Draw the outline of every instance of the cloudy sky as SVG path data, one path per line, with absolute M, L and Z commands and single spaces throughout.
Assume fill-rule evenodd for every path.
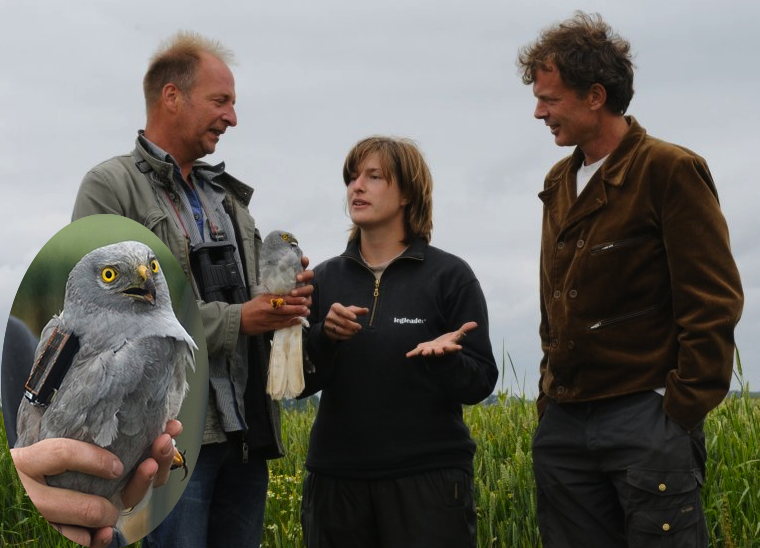
M 537 197 L 546 170 L 571 150 L 556 147 L 546 126 L 532 118 L 534 103 L 531 90 L 520 82 L 515 63 L 518 48 L 534 39 L 543 27 L 571 16 L 574 10 L 597 11 L 632 44 L 637 68 L 634 99 L 629 110 L 652 135 L 689 147 L 706 158 L 716 181 L 746 294 L 745 312 L 737 332 L 745 379 L 753 390 L 760 390 L 760 218 L 760 189 L 749 163 L 760 148 L 757 132 L 760 110 L 756 33 L 760 4 L 749 0 L 701 3 L 683 0 L 597 1 L 522 0 L 308 1 L 135 1 L 79 0 L 75 11 L 65 1 L 2 2 L 0 105 L 0 146 L 3 162 L 1 213 L 5 228 L 0 263 L 0 322 L 4 325 L 20 281 L 40 247 L 68 222 L 79 182 L 89 168 L 112 155 L 130 151 L 145 118 L 141 84 L 147 61 L 159 42 L 178 29 L 198 30 L 235 51 L 238 125 L 224 135 L 211 162 L 225 161 L 229 172 L 256 188 L 251 209 L 263 234 L 280 227 L 296 233 L 313 265 L 343 251 L 349 221 L 345 213 L 341 166 L 346 153 L 357 140 L 376 133 L 414 138 L 424 151 L 435 178 L 433 243 L 466 259 L 477 273 L 489 302 L 492 340 L 497 361 L 508 351 L 517 374 L 508 366 L 498 387 L 535 393 L 540 347 L 538 337 L 538 252 L 541 205 Z

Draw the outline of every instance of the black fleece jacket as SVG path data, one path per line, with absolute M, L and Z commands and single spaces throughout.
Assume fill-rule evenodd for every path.
M 460 468 L 472 474 L 475 446 L 462 415 L 462 405 L 479 403 L 493 392 L 498 374 L 490 343 L 486 302 L 479 283 L 470 267 L 461 259 L 416 239 L 403 254 L 388 266 L 378 283 L 360 257 L 357 240 L 350 242 L 344 254 L 316 266 L 313 299 L 307 350 L 316 371 L 306 375 L 306 388 L 302 398 L 322 390 L 319 410 L 311 433 L 306 466 L 309 471 L 338 477 L 367 478 L 397 477 L 444 468 Z M 370 308 L 370 313 L 358 319 L 364 328 L 349 341 L 334 343 L 323 332 L 323 321 L 334 302 Z M 405 354 L 421 343 L 458 329 L 467 321 L 475 321 L 479 325 L 462 340 L 462 351 L 437 358 L 406 358 Z

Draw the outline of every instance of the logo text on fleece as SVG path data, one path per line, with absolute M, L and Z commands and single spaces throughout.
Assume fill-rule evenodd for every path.
M 425 320 L 421 318 L 416 318 L 412 319 L 408 318 L 398 318 L 394 317 L 393 319 L 394 323 L 401 324 L 422 324 L 426 321 Z

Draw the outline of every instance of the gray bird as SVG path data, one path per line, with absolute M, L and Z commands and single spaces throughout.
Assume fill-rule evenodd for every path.
M 257 289 L 257 294 L 285 295 L 298 286 L 295 276 L 304 269 L 301 262 L 302 253 L 297 240 L 291 233 L 277 230 L 270 233 L 264 240 L 260 258 L 260 283 Z M 293 398 L 299 395 L 304 389 L 302 341 L 302 325 L 296 325 L 274 331 L 270 356 L 267 392 L 274 399 Z M 282 306 L 285 301 L 281 298 L 276 298 L 272 300 L 272 307 Z
M 195 367 L 194 357 L 195 343 L 175 317 L 166 281 L 153 251 L 142 243 L 127 241 L 99 248 L 85 255 L 69 273 L 62 312 L 51 319 L 44 329 L 36 353 L 36 368 L 64 361 L 67 353 L 70 365 L 51 401 L 31 402 L 38 386 L 29 387 L 51 372 L 33 371 L 27 384 L 27 396 L 20 403 L 17 420 L 18 440 L 15 447 L 27 446 L 47 438 L 65 437 L 89 442 L 105 448 L 117 455 L 124 465 L 124 474 L 118 479 L 108 480 L 77 472 L 69 472 L 45 478 L 50 485 L 103 496 L 121 508 L 121 492 L 139 463 L 149 456 L 151 444 L 163 431 L 167 420 L 176 418 L 188 387 L 186 380 L 186 366 Z M 63 336 L 78 340 L 78 348 L 59 343 Z

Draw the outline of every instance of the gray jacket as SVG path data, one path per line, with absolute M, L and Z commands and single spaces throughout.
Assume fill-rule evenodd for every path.
M 190 263 L 190 247 L 187 237 L 177 224 L 170 203 L 180 209 L 179 189 L 173 181 L 173 165 L 158 159 L 148 153 L 138 137 L 135 150 L 131 153 L 114 157 L 96 166 L 85 175 L 75 201 L 72 220 L 95 214 L 115 214 L 135 220 L 148 228 L 164 242 L 178 260 L 195 291 L 204 327 L 209 357 L 222 356 L 229 360 L 234 359 L 238 339 L 242 305 L 219 302 L 203 302 L 194 283 Z M 221 165 L 214 182 L 224 188 L 227 194 L 223 204 L 235 227 L 236 237 L 250 298 L 258 278 L 258 260 L 262 239 L 247 208 L 254 190 L 226 173 Z M 251 440 L 252 449 L 261 451 L 267 458 L 279 457 L 284 453 L 280 431 L 280 404 L 271 400 L 263 391 L 268 363 L 268 343 L 263 336 L 251 337 L 249 363 L 258 365 L 263 382 L 261 394 L 246 394 L 246 419 L 249 427 L 268 423 L 270 432 L 264 437 L 269 441 Z M 267 416 L 251 417 L 257 408 Z M 197 166 L 212 169 L 207 163 L 195 162 Z M 248 405 L 265 398 L 265 405 Z M 248 435 L 260 435 L 260 431 Z

